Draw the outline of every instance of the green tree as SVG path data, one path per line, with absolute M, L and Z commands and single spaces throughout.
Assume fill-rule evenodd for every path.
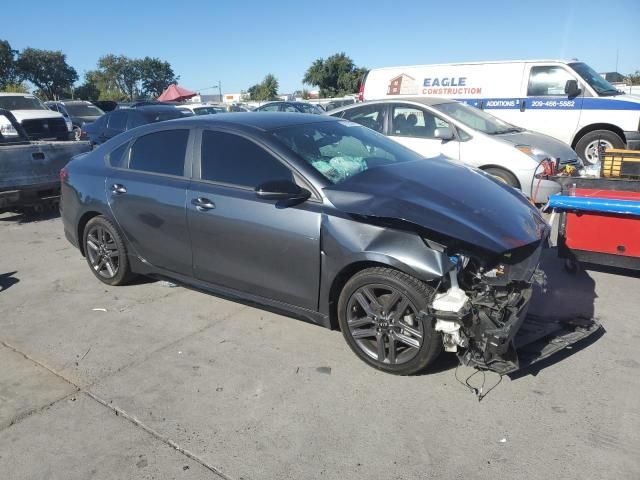
M 303 81 L 306 84 L 312 85 L 320 87 L 320 97 L 329 97 L 342 96 L 350 94 L 357 93 L 361 79 L 368 69 L 363 67 L 357 68 L 351 58 L 344 53 L 339 53 L 322 60 L 322 58 L 315 60 L 305 73 Z
M 27 86 L 23 83 L 7 83 L 1 88 L 0 89 L 1 92 L 10 93 L 29 93 L 29 90 Z
M 635 73 L 627 75 L 627 81 L 629 85 L 640 85 L 640 71 L 636 70 Z
M 258 101 L 267 101 L 277 99 L 277 93 L 279 86 L 279 84 L 275 76 L 271 74 L 267 74 L 264 78 L 263 81 L 248 88 L 247 92 L 251 100 Z
M 101 92 L 96 78 L 96 72 L 90 71 L 85 73 L 85 78 L 84 83 L 74 89 L 73 96 L 74 98 L 91 101 L 96 101 L 100 99 Z
M 59 51 L 42 50 L 40 49 L 26 48 L 20 54 L 16 62 L 17 72 L 21 79 L 28 81 L 39 89 L 47 99 L 52 100 L 58 97 L 70 89 L 78 78 L 76 70 L 66 63 L 66 55 Z
M 7 86 L 19 83 L 15 63 L 16 56 L 18 52 L 12 49 L 8 41 L 4 40 L 0 40 L 0 90 L 7 88 Z
M 143 95 L 150 97 L 158 97 L 170 84 L 178 82 L 180 76 L 176 76 L 169 62 L 163 61 L 158 58 L 146 57 L 140 61 L 140 69 L 142 80 Z

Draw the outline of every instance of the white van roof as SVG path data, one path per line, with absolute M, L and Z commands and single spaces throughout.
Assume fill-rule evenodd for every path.
M 492 61 L 457 62 L 451 63 L 429 64 L 423 64 L 399 66 L 394 66 L 373 68 L 370 70 L 406 69 L 411 68 L 429 67 L 446 66 L 462 66 L 471 65 L 494 64 L 528 63 L 559 63 L 566 64 L 580 61 L 576 59 L 569 60 L 563 59 L 528 59 L 526 60 L 514 60 Z

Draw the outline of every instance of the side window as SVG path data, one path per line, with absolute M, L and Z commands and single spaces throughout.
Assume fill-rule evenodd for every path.
M 128 116 L 125 111 L 117 111 L 109 116 L 107 128 L 122 132 L 126 129 L 127 118 Z
M 142 115 L 136 112 L 131 112 L 128 117 L 128 120 L 127 129 L 132 129 L 136 127 L 144 125 L 148 123 Z
M 369 105 L 347 110 L 344 114 L 342 118 L 355 122 L 372 129 L 382 134 L 384 127 L 384 113 L 385 104 L 379 104 L 377 105 Z
M 264 111 L 273 112 L 279 111 L 280 105 L 276 103 L 274 104 L 269 104 L 265 106 L 260 110 Z
M 49 104 L 48 106 L 51 110 L 56 111 L 58 111 L 58 108 L 56 104 Z
M 392 135 L 423 138 L 435 138 L 435 130 L 439 128 L 451 126 L 446 122 L 427 111 L 415 107 L 407 106 L 394 106 L 392 120 Z
M 128 156 L 125 156 L 125 151 L 128 146 L 128 142 L 112 150 L 108 156 L 108 160 L 109 164 L 113 167 L 120 167 L 118 168 L 126 167 L 127 161 Z
M 287 112 L 293 112 L 295 113 L 299 111 L 294 107 L 295 106 L 285 104 L 282 107 L 282 111 Z
M 565 87 L 566 81 L 576 79 L 566 70 L 559 66 L 535 66 L 531 68 L 530 73 L 527 91 L 527 96 L 566 96 L 565 91 Z
M 179 176 L 183 176 L 185 156 L 186 152 L 189 130 L 183 129 L 178 130 L 165 130 L 145 135 L 138 138 L 133 145 L 130 152 L 129 167 L 130 169 L 162 174 Z
M 265 182 L 275 180 L 294 180 L 291 170 L 265 150 L 252 142 L 238 135 L 221 132 L 204 131 L 202 136 L 201 159 L 201 179 L 241 186 L 253 188 Z

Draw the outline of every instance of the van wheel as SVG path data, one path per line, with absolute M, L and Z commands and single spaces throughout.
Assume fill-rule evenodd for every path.
M 499 168 L 491 167 L 493 168 L 488 168 L 484 169 L 485 172 L 493 176 L 504 183 L 516 189 L 520 189 L 520 185 L 516 177 L 511 173 L 503 169 Z
M 576 151 L 585 164 L 592 165 L 596 164 L 599 160 L 600 149 L 625 148 L 625 143 L 617 134 L 609 130 L 595 130 L 584 135 L 576 144 Z

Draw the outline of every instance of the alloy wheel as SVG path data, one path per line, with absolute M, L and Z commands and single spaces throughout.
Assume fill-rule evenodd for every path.
M 95 225 L 88 231 L 86 239 L 86 251 L 91 266 L 98 275 L 103 278 L 108 279 L 114 278 L 117 274 L 120 266 L 120 253 L 116 242 L 110 231 L 101 225 Z
M 352 294 L 347 304 L 347 323 L 350 334 L 359 348 L 367 355 L 380 363 L 396 365 L 408 362 L 417 355 L 423 343 L 424 337 L 424 332 L 422 324 L 417 318 L 417 310 L 407 296 L 391 286 L 380 284 L 362 286 Z
M 593 165 L 597 163 L 600 159 L 600 152 L 602 152 L 606 149 L 614 148 L 613 144 L 609 141 L 600 139 L 601 140 L 595 140 L 591 142 L 586 146 L 585 151 L 585 159 L 588 164 Z

